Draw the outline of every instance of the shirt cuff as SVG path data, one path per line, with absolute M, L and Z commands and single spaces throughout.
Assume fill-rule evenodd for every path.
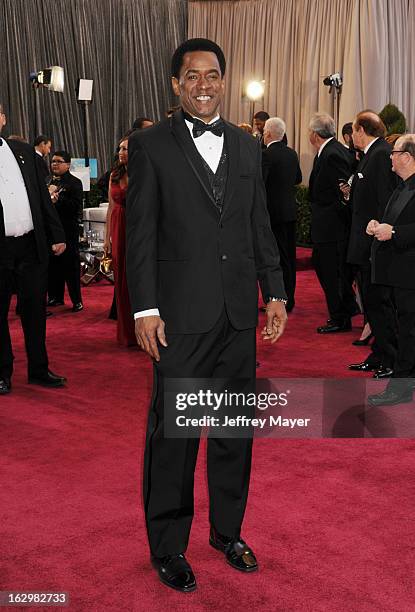
M 156 308 L 152 308 L 154 309 L 150 309 L 134 313 L 134 318 L 136 321 L 136 319 L 148 316 L 160 316 L 159 310 Z

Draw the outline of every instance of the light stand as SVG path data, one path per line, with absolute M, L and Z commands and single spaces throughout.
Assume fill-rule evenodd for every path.
M 329 87 L 329 94 L 334 93 L 335 122 L 336 128 L 336 136 L 338 139 L 339 133 L 339 127 L 340 105 L 340 98 L 343 84 L 342 75 L 338 72 L 328 76 L 323 79 L 323 84 Z
M 51 91 L 63 93 L 64 87 L 64 71 L 62 67 L 58 66 L 52 66 L 41 70 L 32 72 L 31 71 L 29 77 L 34 93 L 34 113 L 35 117 L 34 122 L 34 139 L 39 135 L 39 123 L 40 115 L 38 101 L 38 95 L 37 90 L 42 87 L 49 89 Z
M 89 123 L 88 108 L 92 101 L 92 96 L 93 80 L 79 79 L 77 85 L 76 91 L 77 95 L 77 102 L 81 105 L 82 125 L 83 129 L 84 151 L 85 167 L 89 170 L 90 162 L 89 158 L 88 135 L 88 125 Z M 85 207 L 87 208 L 89 204 L 89 192 L 85 190 Z

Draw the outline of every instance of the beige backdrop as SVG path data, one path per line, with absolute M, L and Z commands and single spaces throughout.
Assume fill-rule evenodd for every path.
M 367 107 L 379 111 L 388 102 L 396 103 L 406 115 L 410 132 L 415 130 L 415 0 L 233 0 L 223 1 L 189 0 L 188 37 L 207 37 L 213 39 L 223 48 L 227 61 L 227 93 L 222 111 L 224 116 L 233 122 L 251 121 L 250 104 L 244 97 L 244 84 L 253 79 L 266 81 L 264 100 L 256 103 L 255 110 L 265 109 L 272 115 L 279 115 L 286 121 L 289 144 L 299 152 L 304 179 L 307 183 L 312 163 L 313 152 L 308 142 L 308 125 L 311 115 L 317 111 L 326 111 L 335 116 L 334 96 L 322 82 L 323 77 L 338 71 L 343 73 L 344 84 L 340 102 L 339 126 L 353 119 L 355 113 Z

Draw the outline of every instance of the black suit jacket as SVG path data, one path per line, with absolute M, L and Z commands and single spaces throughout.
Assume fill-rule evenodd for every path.
M 339 180 L 347 181 L 351 174 L 352 158 L 348 150 L 335 139 L 331 139 L 325 146 L 321 152 L 320 156 L 316 155 L 309 181 L 309 187 L 312 215 L 311 227 L 312 239 L 314 243 L 334 242 L 348 238 L 350 227 L 350 212 L 344 203 L 342 193 L 339 187 Z
M 65 234 L 55 209 L 53 205 L 43 177 L 41 165 L 42 161 L 31 146 L 20 141 L 8 140 L 7 142 L 17 161 L 24 180 L 32 214 L 37 249 L 39 260 L 43 262 L 49 257 L 51 244 L 65 243 Z M 5 233 L 3 211 L 0 201 L 0 262 L 5 251 Z
M 55 207 L 57 211 L 66 235 L 67 242 L 74 246 L 79 246 L 79 223 L 82 216 L 82 208 L 83 188 L 81 180 L 74 176 L 69 171 L 59 177 L 53 178 L 51 183 L 57 186 L 61 190 L 57 201 Z
M 47 161 L 38 153 L 35 154 L 40 158 L 41 162 L 41 168 L 43 175 L 43 177 L 46 184 L 48 180 L 48 178 L 51 174 Z
M 297 214 L 297 206 L 295 198 L 295 191 L 294 187 L 302 181 L 302 175 L 297 154 L 296 152 L 281 141 L 271 144 L 263 153 L 263 176 L 266 188 L 268 209 L 271 221 L 271 225 L 287 222 L 295 221 Z
M 404 185 L 399 186 L 392 195 L 386 208 L 382 221 L 393 226 L 395 231 L 391 240 L 380 242 L 374 238 L 371 251 L 372 271 L 372 282 L 402 288 L 415 289 L 415 175 L 408 180 L 406 189 L 400 190 Z
M 285 297 L 277 245 L 271 230 L 261 169 L 261 150 L 258 142 L 238 128 L 225 123 L 225 139 L 228 152 L 229 169 L 222 216 L 216 207 L 206 171 L 183 118 L 182 112 L 178 111 L 172 117 L 147 130 L 137 131 L 129 138 L 129 182 L 127 200 L 127 273 L 132 312 L 158 307 L 169 333 L 201 333 L 211 330 L 225 306 L 231 323 L 237 330 L 256 327 L 258 307 L 257 278 L 264 296 Z
M 352 210 L 352 221 L 348 253 L 348 261 L 353 264 L 364 265 L 369 263 L 371 250 L 372 237 L 366 234 L 366 227 L 371 219 L 379 220 L 383 218 L 386 205 L 397 184 L 397 177 L 392 171 L 390 156 L 391 147 L 383 138 L 379 138 L 371 146 L 358 165 L 353 179 L 350 198 Z

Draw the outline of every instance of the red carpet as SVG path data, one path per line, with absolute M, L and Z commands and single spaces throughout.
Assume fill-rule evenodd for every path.
M 257 552 L 261 566 L 260 573 L 245 576 L 228 567 L 220 555 L 207 545 L 208 529 L 206 483 L 202 445 L 196 483 L 196 513 L 188 555 L 197 576 L 199 590 L 184 596 L 161 586 L 149 564 L 141 502 L 142 451 L 152 370 L 146 357 L 138 351 L 118 348 L 115 344 L 115 323 L 107 319 L 113 289 L 104 283 L 84 289 L 85 310 L 77 315 L 62 307 L 48 321 L 48 345 L 52 369 L 69 377 L 67 390 L 46 390 L 25 385 L 25 360 L 20 329 L 16 320 L 12 325 L 16 358 L 13 394 L 0 399 L 1 437 L 1 497 L 2 521 L 0 590 L 67 591 L 71 597 L 69 609 L 78 612 L 164 611 L 172 608 L 185 611 L 228 610 L 367 612 L 414 611 L 414 557 L 415 443 L 408 440 L 259 440 L 255 443 L 251 490 L 244 530 L 245 538 Z M 297 306 L 290 317 L 287 332 L 275 349 L 259 345 L 260 376 L 317 377 L 348 377 L 347 363 L 366 357 L 366 349 L 350 346 L 361 330 L 355 317 L 355 331 L 327 338 L 316 335 L 315 328 L 327 319 L 323 297 L 311 269 L 298 274 Z

